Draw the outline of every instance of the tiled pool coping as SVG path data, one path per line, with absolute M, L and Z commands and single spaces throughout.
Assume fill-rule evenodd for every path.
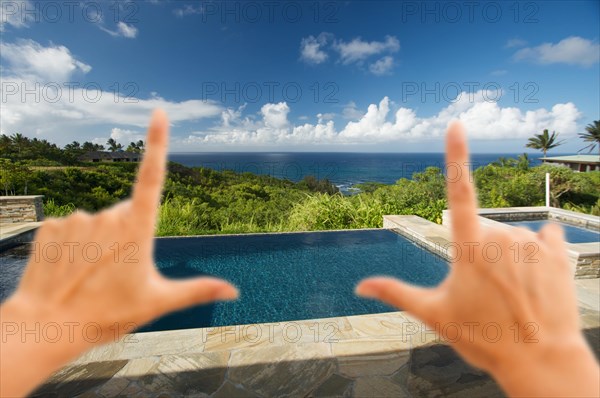
M 290 235 L 299 234 L 322 233 L 350 232 L 353 231 L 377 231 L 382 229 L 380 228 L 362 228 L 356 229 L 345 229 L 323 230 L 297 231 L 266 232 L 238 233 L 209 234 L 205 235 L 190 235 L 168 236 L 158 236 L 154 239 L 173 239 L 196 238 L 200 237 L 205 238 L 230 237 L 262 236 L 265 235 Z
M 90 397 L 135 396 L 203 397 L 340 396 L 366 397 L 451 396 L 504 396 L 496 384 L 484 373 L 467 365 L 426 326 L 403 311 L 387 313 L 300 321 L 132 334 L 117 342 L 94 349 L 57 373 L 35 395 L 48 395 Z M 600 280 L 577 281 L 582 325 L 591 344 L 598 354 L 599 329 L 598 296 Z
M 435 341 L 437 337 L 432 333 L 425 334 L 419 331 L 421 324 L 402 312 L 288 322 L 133 334 L 126 339 L 91 351 L 54 376 L 42 392 L 67 391 L 73 395 L 85 392 L 87 396 L 141 395 L 150 396 L 163 392 L 170 396 L 186 395 L 223 397 L 236 396 L 340 396 L 344 395 L 365 396 L 377 391 L 379 396 L 409 396 L 406 387 L 407 369 L 411 349 Z M 74 386 L 83 380 L 98 379 L 98 373 L 102 374 L 102 382 L 92 387 L 79 390 Z M 181 375 L 187 372 L 191 373 L 184 383 Z M 409 335 L 406 330 L 415 330 Z
M 32 241 L 35 231 L 43 222 L 20 222 L 18 223 L 0 223 L 0 252 L 25 243 Z
M 511 221 L 534 220 L 555 220 L 560 221 L 595 231 L 600 231 L 600 217 L 552 207 L 539 206 L 537 207 L 518 207 L 496 208 L 483 208 L 478 211 L 479 215 L 484 218 L 496 221 Z M 446 212 L 443 224 L 446 224 L 449 219 L 447 211 Z

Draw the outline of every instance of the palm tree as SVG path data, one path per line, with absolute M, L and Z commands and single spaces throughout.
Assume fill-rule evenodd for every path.
M 76 151 L 81 149 L 81 144 L 77 141 L 73 141 L 72 143 L 65 145 L 64 149 L 67 150 L 72 151 Z
M 100 151 L 104 151 L 104 146 L 87 141 L 83 143 L 82 148 L 85 152 Z
M 113 138 L 109 138 L 107 142 L 108 147 L 111 152 L 115 152 L 122 149 L 123 148 L 122 144 L 117 143 Z
M 145 150 L 145 144 L 143 140 L 139 140 L 136 144 L 137 147 L 139 151 L 139 153 L 143 153 Z
M 586 132 L 582 133 L 579 133 L 579 137 L 583 139 L 586 142 L 590 142 L 590 144 L 585 147 L 581 149 L 581 151 L 585 149 L 589 148 L 590 154 L 597 145 L 600 155 L 600 120 L 596 120 L 585 127 Z
M 563 144 L 564 140 L 557 143 L 558 133 L 554 132 L 550 135 L 547 129 L 544 129 L 542 134 L 536 134 L 532 137 L 531 137 L 525 147 L 541 150 L 545 159 L 547 151 L 558 146 Z
M 128 152 L 132 152 L 136 153 L 138 152 L 138 148 L 136 143 L 135 142 L 131 142 L 128 146 L 126 150 Z
M 0 143 L 2 143 L 4 145 L 9 145 L 11 141 L 11 139 L 8 135 L 2 134 L 0 134 Z
M 8 153 L 12 141 L 8 135 L 0 134 L 0 153 Z
M 17 152 L 20 153 L 23 147 L 29 140 L 26 136 L 25 138 L 21 133 L 18 133 L 14 134 L 10 137 L 13 145 L 17 148 Z
M 143 153 L 144 151 L 144 145 L 145 145 L 143 140 L 139 140 L 139 141 L 130 143 L 126 150 L 128 152 L 139 153 Z

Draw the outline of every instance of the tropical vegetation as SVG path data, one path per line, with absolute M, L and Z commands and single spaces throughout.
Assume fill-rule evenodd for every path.
M 590 143 L 585 147 L 581 150 L 589 149 L 590 154 L 597 145 L 600 156 L 600 120 L 597 120 L 592 123 L 588 124 L 585 129 L 586 131 L 582 133 L 579 133 L 579 137 L 585 141 Z
M 565 142 L 563 141 L 558 141 L 558 133 L 554 132 L 550 135 L 547 129 L 544 129 L 542 134 L 536 134 L 532 137 L 531 137 L 526 145 L 526 147 L 543 151 L 543 157 L 545 158 L 548 150 L 552 149 L 561 145 Z
M 259 175 L 198 167 L 192 168 L 170 162 L 168 168 L 158 227 L 158 235 L 181 235 L 365 228 L 382 226 L 383 214 L 414 214 L 440 224 L 443 209 L 447 208 L 444 173 L 440 168 L 430 167 L 413 175 L 411 179 L 401 178 L 394 184 L 368 183 L 356 185 L 356 194 L 344 195 L 329 181 L 309 176 L 298 182 Z M 130 195 L 138 164 L 134 163 L 83 163 L 76 160 L 84 149 L 100 150 L 98 144 L 73 142 L 61 148 L 46 141 L 14 135 L 9 137 L 0 136 L 0 188 L 5 195 L 40 194 L 45 196 L 45 213 L 50 216 L 64 216 L 78 209 L 94 211 L 116 203 Z M 504 158 L 473 171 L 481 207 L 530 206 L 544 205 L 544 173 L 550 173 L 552 206 L 600 215 L 600 171 L 577 173 L 567 168 L 545 165 L 532 167 L 527 154 L 515 158 Z
M 113 138 L 109 138 L 106 143 L 108 147 L 108 148 L 111 152 L 115 152 L 123 149 L 123 145 L 119 143 Z

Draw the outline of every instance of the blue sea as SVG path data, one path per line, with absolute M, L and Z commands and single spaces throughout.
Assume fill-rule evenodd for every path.
M 286 179 L 296 182 L 302 180 L 305 176 L 312 175 L 320 179 L 327 178 L 345 193 L 352 192 L 352 187 L 356 184 L 367 182 L 378 182 L 391 185 L 401 178 L 411 178 L 413 173 L 421 171 L 430 166 L 444 168 L 444 153 L 350 153 L 282 152 L 256 153 L 222 152 L 220 153 L 173 153 L 169 155 L 169 160 L 191 167 L 206 167 L 218 170 L 228 169 L 238 172 L 248 172 Z M 519 154 L 513 153 L 486 153 L 470 155 L 473 168 L 484 166 L 497 160 L 501 157 L 510 158 L 517 158 Z M 533 167 L 541 163 L 539 154 L 528 154 Z

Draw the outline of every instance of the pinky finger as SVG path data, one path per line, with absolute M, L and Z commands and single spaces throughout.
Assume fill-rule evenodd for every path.
M 564 230 L 561 226 L 555 223 L 550 222 L 546 224 L 542 227 L 538 233 L 538 237 L 547 245 L 549 249 L 556 257 L 558 259 L 568 262 L 567 248 L 566 246 Z

